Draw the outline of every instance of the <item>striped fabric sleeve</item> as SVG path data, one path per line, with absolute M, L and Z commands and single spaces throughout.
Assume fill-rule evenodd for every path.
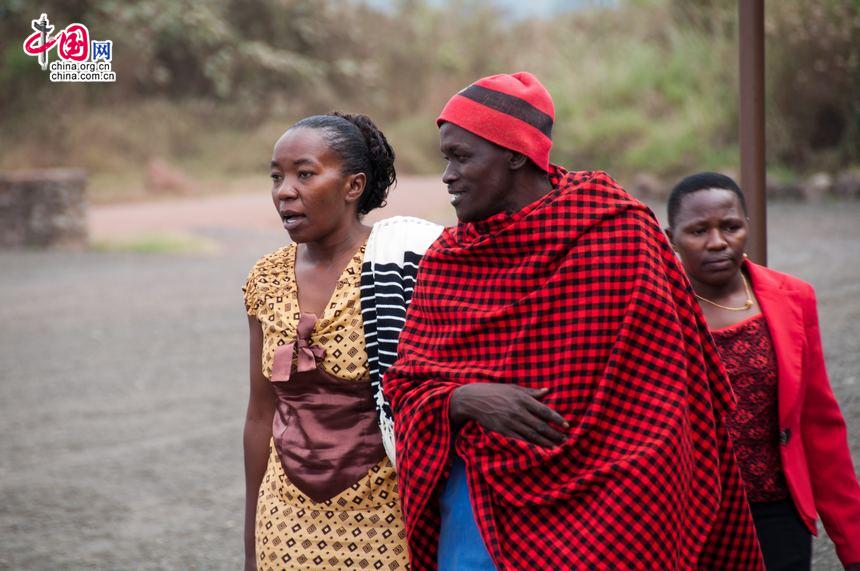
M 369 369 L 386 453 L 396 466 L 393 414 L 382 390 L 382 379 L 385 372 L 396 360 L 398 338 L 405 322 L 406 311 L 411 300 L 420 262 L 424 253 L 442 231 L 442 227 L 421 219 L 410 217 L 393 217 L 374 224 L 365 252 L 361 278 L 361 304 Z

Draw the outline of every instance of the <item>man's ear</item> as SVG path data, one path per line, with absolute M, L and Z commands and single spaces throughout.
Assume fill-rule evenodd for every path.
M 528 164 L 529 159 L 524 155 L 515 151 L 509 151 L 510 155 L 508 162 L 509 162 L 509 168 L 512 170 L 517 170 L 522 168 Z
M 366 186 L 366 177 L 365 173 L 360 172 L 350 175 L 347 179 L 347 188 L 345 197 L 348 202 L 356 202 L 361 196 Z
M 669 241 L 673 248 L 673 249 L 677 251 L 677 249 L 674 243 L 672 231 L 670 227 L 665 227 L 664 231 Z

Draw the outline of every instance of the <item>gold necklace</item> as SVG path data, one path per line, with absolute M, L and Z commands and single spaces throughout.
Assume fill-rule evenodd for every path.
M 697 293 L 694 292 L 695 296 L 700 300 L 722 309 L 732 311 L 745 311 L 751 308 L 754 303 L 748 283 L 742 272 L 740 273 L 747 299 L 743 306 L 739 307 L 730 307 L 722 305 L 701 296 Z

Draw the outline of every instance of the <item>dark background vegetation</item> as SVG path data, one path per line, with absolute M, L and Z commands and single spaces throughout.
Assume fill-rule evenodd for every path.
M 68 165 L 89 168 L 95 201 L 132 196 L 152 160 L 164 161 L 204 186 L 218 187 L 219 181 L 261 171 L 273 140 L 293 121 L 303 115 L 335 109 L 368 113 L 380 123 L 395 145 L 400 173 L 435 174 L 441 169 L 433 120 L 449 95 L 482 75 L 526 69 L 537 74 L 552 92 L 557 108 L 554 160 L 570 167 L 606 169 L 622 179 L 643 172 L 669 178 L 697 168 L 737 169 L 737 0 L 636 0 L 594 3 L 575 2 L 569 11 L 556 1 L 552 17 L 515 17 L 488 0 L 359 2 L 344 0 L 69 0 L 38 3 L 27 0 L 0 0 L 0 169 Z M 768 166 L 771 172 L 788 179 L 860 165 L 860 0 L 783 0 L 766 2 Z M 59 30 L 72 22 L 86 23 L 93 39 L 113 39 L 116 84 L 54 84 L 20 46 L 41 10 Z

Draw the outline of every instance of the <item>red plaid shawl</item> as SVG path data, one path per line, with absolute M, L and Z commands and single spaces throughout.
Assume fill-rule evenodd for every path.
M 466 423 L 456 440 L 456 451 L 465 459 L 472 499 L 481 533 L 497 566 L 502 569 L 676 569 L 763 570 L 756 536 L 721 416 L 734 404 L 730 387 L 684 274 L 650 210 L 624 192 L 612 179 L 602 172 L 566 172 L 558 168 L 552 176 L 554 191 L 519 212 L 445 230 L 423 258 L 407 321 L 400 337 L 397 363 L 387 371 L 385 391 L 394 408 L 401 493 L 413 570 L 435 569 L 440 519 L 438 505 L 439 480 L 448 476 L 450 443 L 449 398 L 454 388 L 469 382 L 515 383 L 533 388 L 552 387 L 545 401 L 571 423 L 568 442 L 548 450 L 486 431 L 474 422 Z

